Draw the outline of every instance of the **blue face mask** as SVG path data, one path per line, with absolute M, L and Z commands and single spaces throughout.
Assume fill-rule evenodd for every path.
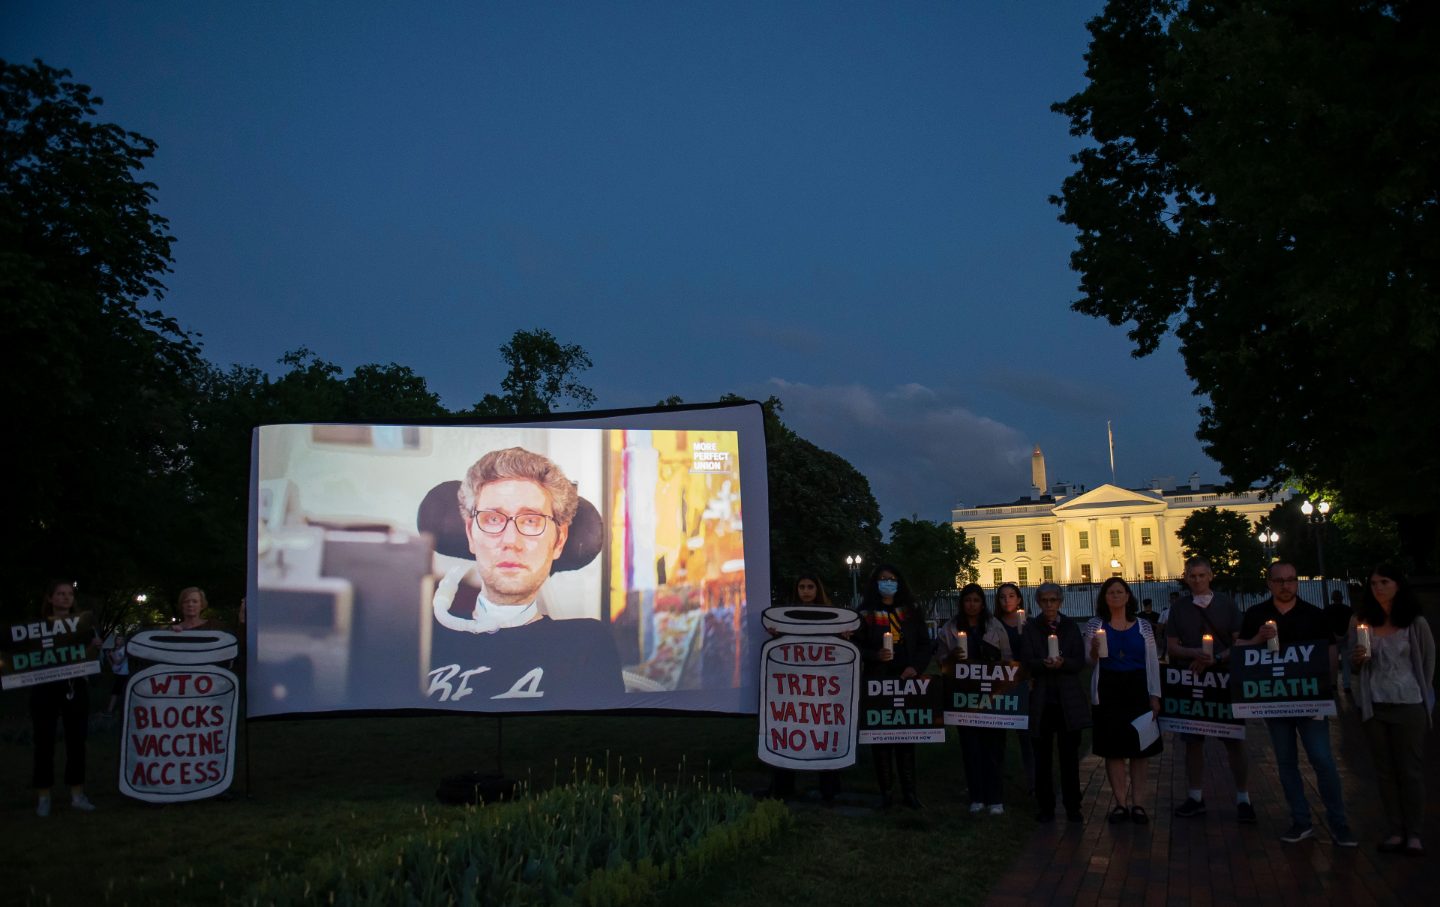
M 898 591 L 898 582 L 895 580 L 877 580 L 877 586 L 879 591 L 882 596 L 894 596 Z

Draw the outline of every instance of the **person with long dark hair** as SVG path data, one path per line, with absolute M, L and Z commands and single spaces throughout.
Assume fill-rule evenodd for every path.
M 971 583 L 961 589 L 959 611 L 938 633 L 935 643 L 936 655 L 943 661 L 953 659 L 969 662 L 1011 662 L 1012 654 L 1008 635 L 1002 623 L 993 617 L 986 605 L 984 591 L 978 584 Z M 969 812 L 976 815 L 987 809 L 993 815 L 1003 814 L 1003 770 L 1004 732 L 1001 728 L 957 727 L 970 803 Z
M 794 605 L 813 605 L 832 606 L 832 602 L 820 577 L 811 571 L 799 574 L 791 590 L 788 603 Z M 771 798 L 786 800 L 795 796 L 797 774 L 795 770 L 772 766 L 771 786 L 766 793 Z M 841 770 L 818 771 L 821 797 L 827 803 L 832 802 L 840 791 Z M 772 630 L 770 635 L 779 635 Z
M 861 625 L 854 640 L 862 653 L 864 679 L 908 679 L 918 676 L 928 666 L 931 656 L 931 647 L 924 620 L 916 606 L 909 588 L 898 568 L 882 563 L 874 569 L 864 588 L 860 609 Z M 913 809 L 923 808 L 916 791 L 915 744 L 905 744 L 876 744 L 868 747 L 875 761 L 875 771 L 883 806 L 888 807 L 893 803 L 891 788 L 893 777 L 898 773 L 904 804 Z M 886 646 L 886 634 L 890 635 L 890 645 Z
M 1016 660 L 1020 660 L 1022 631 L 1026 616 L 1024 600 L 1019 587 L 1015 583 L 1005 582 L 996 587 L 994 614 L 1007 633 L 1012 654 Z M 1034 792 L 1035 770 L 1033 746 L 1033 739 L 1029 730 L 1017 730 L 1016 734 L 1020 752 L 1027 794 Z M 1003 748 L 1001 757 L 1003 765 Z
M 1377 847 L 1383 853 L 1423 854 L 1422 823 L 1425 806 L 1424 745 L 1434 709 L 1435 646 L 1433 636 L 1406 577 L 1391 565 L 1379 565 L 1372 571 L 1369 582 L 1348 632 L 1351 662 L 1358 678 L 1358 693 L 1355 697 L 1375 766 L 1375 773 L 1389 834 Z M 1360 624 L 1368 629 L 1368 646 L 1359 631 Z
M 42 818 L 51 815 L 51 792 L 54 782 L 54 760 L 57 722 L 63 723 L 65 744 L 64 782 L 70 787 L 70 802 L 73 809 L 86 812 L 96 809 L 84 791 L 89 705 L 88 684 L 84 676 L 37 684 L 31 687 L 29 703 L 34 742 L 33 785 L 36 791 L 36 814 Z M 48 583 L 42 607 L 42 617 L 49 622 L 77 616 L 75 586 L 69 580 L 55 580 Z M 89 645 L 94 655 L 98 653 L 99 639 L 91 639 Z
M 1091 687 L 1094 720 L 1093 753 L 1105 759 L 1107 774 L 1116 802 L 1109 815 L 1109 822 L 1149 823 L 1148 813 L 1137 801 L 1149 758 L 1160 753 L 1164 745 L 1157 732 L 1153 741 L 1143 746 L 1135 722 L 1147 713 L 1158 720 L 1161 701 L 1160 673 L 1156 641 L 1149 623 L 1138 618 L 1139 605 L 1132 591 L 1123 578 L 1113 576 L 1103 582 L 1096 601 L 1095 616 L 1084 629 L 1087 659 L 1094 666 Z

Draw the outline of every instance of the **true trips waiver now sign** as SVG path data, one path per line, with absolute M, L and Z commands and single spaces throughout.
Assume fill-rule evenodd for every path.
M 1322 640 L 1280 645 L 1273 653 L 1264 645 L 1235 647 L 1232 656 L 1232 710 L 1235 717 L 1246 718 L 1335 716 L 1337 712 L 1332 692 L 1329 644 Z
M 761 761 L 782 768 L 823 770 L 844 768 L 854 763 L 859 695 L 859 650 L 852 644 L 840 638 L 813 636 L 786 636 L 767 642 L 762 651 L 763 682 L 759 750 Z

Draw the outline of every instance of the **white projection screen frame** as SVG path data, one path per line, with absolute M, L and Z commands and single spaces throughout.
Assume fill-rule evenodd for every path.
M 669 711 L 753 714 L 757 709 L 756 662 L 765 637 L 759 615 L 769 603 L 768 495 L 762 410 L 755 402 L 569 415 L 499 424 L 418 423 L 371 425 L 326 423 L 259 426 L 252 437 L 246 650 L 248 717 L 414 710 L 467 713 Z M 575 489 L 572 517 L 565 510 L 569 484 Z

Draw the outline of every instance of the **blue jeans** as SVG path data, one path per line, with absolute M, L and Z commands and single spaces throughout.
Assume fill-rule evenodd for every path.
M 1300 826 L 1312 826 L 1312 816 L 1299 768 L 1297 736 L 1315 773 L 1331 830 L 1348 828 L 1344 807 L 1340 780 L 1331 748 L 1328 720 L 1308 718 L 1266 718 L 1266 722 L 1275 755 L 1280 781 L 1290 810 L 1293 823 Z

